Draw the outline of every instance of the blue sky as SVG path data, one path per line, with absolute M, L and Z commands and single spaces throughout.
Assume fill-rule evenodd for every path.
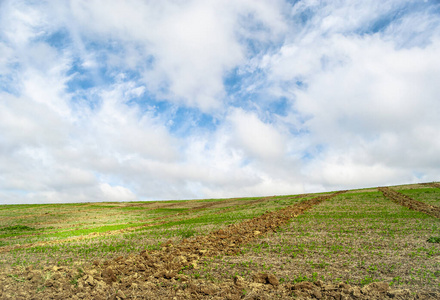
M 147 1 L 136 0 L 14 1 L 0 1 L 0 200 L 2 204 L 183 199 L 291 194 L 440 180 L 440 2 L 419 0 L 405 1 L 272 1 L 239 0 Z

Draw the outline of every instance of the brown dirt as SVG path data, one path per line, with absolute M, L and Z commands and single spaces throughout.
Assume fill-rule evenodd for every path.
M 343 192 L 338 192 L 333 194 L 325 195 L 304 201 L 277 211 L 264 214 L 258 217 L 216 231 L 206 236 L 201 236 L 191 239 L 185 239 L 178 243 L 167 242 L 161 250 L 149 252 L 143 250 L 140 254 L 121 257 L 102 263 L 96 262 L 82 273 L 68 268 L 55 267 L 46 269 L 42 272 L 28 268 L 7 277 L 5 273 L 0 277 L 1 282 L 0 299 L 38 299 L 43 296 L 47 299 L 71 298 L 100 299 L 120 299 L 140 297 L 148 300 L 147 294 L 151 292 L 151 297 L 167 297 L 175 296 L 179 298 L 228 298 L 233 299 L 242 297 L 244 286 L 258 294 L 264 295 L 293 293 L 294 286 L 285 285 L 282 289 L 278 289 L 279 284 L 277 278 L 272 274 L 256 275 L 253 284 L 239 279 L 232 285 L 228 282 L 217 285 L 213 285 L 195 280 L 188 282 L 188 277 L 179 273 L 181 269 L 189 268 L 198 269 L 197 262 L 203 257 L 225 254 L 239 254 L 241 244 L 247 243 L 259 236 L 269 232 L 275 232 L 278 227 L 286 223 L 292 218 L 302 213 L 325 200 L 335 196 Z
M 50 212 L 44 212 L 46 213 L 33 214 L 23 215 L 11 217 L 3 217 L 3 221 L 10 220 L 18 219 L 20 220 L 32 218 L 46 218 L 51 216 L 53 214 Z M 85 213 L 90 212 L 92 213 L 96 211 L 100 211 L 103 209 L 99 208 L 94 208 L 96 209 L 89 209 L 81 210 L 81 213 Z M 65 212 L 58 212 L 57 211 L 56 216 L 66 215 L 70 215 L 76 212 L 71 211 L 67 211 Z M 36 223 L 39 224 L 45 224 L 49 222 L 42 222 L 40 223 Z
M 247 201 L 244 203 L 237 198 L 234 198 L 220 201 L 210 202 L 206 204 L 196 207 L 192 207 L 187 210 L 183 212 L 152 218 L 152 220 L 156 220 L 167 219 L 176 217 L 184 215 L 188 215 L 188 212 L 195 212 L 203 210 L 207 208 L 212 208 L 216 206 L 220 208 L 227 205 L 228 208 L 219 211 L 213 214 L 221 214 L 227 212 L 236 210 L 241 207 L 255 204 L 268 201 L 275 197 L 271 196 L 270 197 L 266 197 L 252 201 Z M 182 219 L 176 219 L 172 221 L 187 220 L 191 218 L 184 218 Z M 300 198 L 306 196 L 300 195 L 291 198 Z M 193 218 L 197 218 L 197 216 Z
M 415 200 L 408 196 L 400 193 L 391 189 L 387 187 L 381 187 L 377 189 L 382 192 L 384 196 L 388 198 L 394 202 L 401 205 L 413 210 L 425 213 L 440 219 L 440 207 L 434 206 Z
M 428 186 L 430 186 L 436 188 L 440 188 L 440 183 L 436 183 L 432 182 L 433 183 L 423 183 L 423 185 Z
M 242 206 L 252 205 L 264 202 L 269 201 L 275 198 L 274 196 L 268 196 L 270 197 L 266 197 L 252 201 L 244 203 L 241 202 L 237 204 L 237 207 L 232 207 L 228 208 L 225 209 L 215 213 L 216 214 L 220 214 L 231 211 L 235 210 L 238 207 L 244 207 Z M 289 199 L 295 199 L 304 198 L 310 196 L 310 194 L 300 194 L 302 195 L 298 195 L 287 198 Z
M 129 232 L 142 228 L 160 225 L 162 225 L 169 222 L 167 221 L 144 224 L 123 229 L 114 230 L 100 233 L 92 233 L 85 235 L 62 239 L 50 241 L 45 241 L 23 244 L 19 245 L 9 246 L 0 247 L 0 253 L 8 252 L 19 249 L 25 249 L 34 247 L 38 246 L 62 244 L 63 243 L 94 238 L 98 236 L 107 236 Z M 236 203 L 234 202 L 239 198 L 230 199 L 219 202 L 211 202 L 195 207 L 190 207 L 187 211 L 179 213 L 157 217 L 150 220 L 154 221 L 171 218 L 183 215 L 187 215 L 189 210 L 193 212 L 201 210 L 215 206 L 222 206 L 226 203 L 231 204 L 233 201 L 235 206 L 249 205 L 262 202 L 267 201 L 274 197 L 266 197 L 260 199 L 243 204 L 242 202 Z M 17 236 L 17 238 L 40 235 L 45 233 L 32 233 L 32 234 Z M 182 218 L 180 219 L 175 219 L 172 221 L 187 220 L 192 218 Z M 161 206 L 161 208 L 167 208 L 171 205 L 167 205 L 165 206 Z M 232 210 L 236 209 L 236 207 L 233 207 L 227 210 Z M 170 206 L 174 206 L 177 204 L 175 202 Z M 223 214 L 226 210 L 218 212 Z M 302 195 L 294 197 L 294 198 L 298 198 Z M 72 231 L 77 229 L 73 228 Z M 85 229 L 88 227 L 82 227 Z
M 102 263 L 97 260 L 83 270 L 60 267 L 49 267 L 43 270 L 34 270 L 30 267 L 18 271 L 6 270 L 0 271 L 0 299 L 272 299 L 276 298 L 317 299 L 438 299 L 438 294 L 413 294 L 408 290 L 392 290 L 387 283 L 375 282 L 361 288 L 343 283 L 337 284 L 326 284 L 320 281 L 282 284 L 273 273 L 256 273 L 250 282 L 239 276 L 216 283 L 191 278 L 179 272 L 184 268 L 199 269 L 198 262 L 203 258 L 226 254 L 239 254 L 242 245 L 251 241 L 257 237 L 270 232 L 276 232 L 278 227 L 287 223 L 291 219 L 320 203 L 343 192 L 319 196 L 255 218 L 213 232 L 207 235 L 183 240 L 179 243 L 166 242 L 161 250 L 148 252 L 143 250 L 140 254 L 116 258 Z

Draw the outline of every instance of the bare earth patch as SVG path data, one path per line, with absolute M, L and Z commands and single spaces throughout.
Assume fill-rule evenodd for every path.
M 423 213 L 412 211 L 388 200 L 377 191 L 365 192 L 325 194 L 268 212 L 258 216 L 217 229 L 214 223 L 201 226 L 202 230 L 214 229 L 209 235 L 199 231 L 193 238 L 172 238 L 146 251 L 115 257 L 109 260 L 96 258 L 88 263 L 79 263 L 68 266 L 56 266 L 37 268 L 27 265 L 4 268 L 0 272 L 0 299 L 254 299 L 438 299 L 440 295 L 439 246 L 427 242 L 427 238 L 438 231 L 440 221 Z M 170 218 L 165 218 L 163 230 L 180 230 L 179 224 L 200 222 L 209 217 L 226 217 L 225 212 L 241 212 L 242 205 L 234 199 L 220 203 L 210 201 L 194 204 L 182 203 L 190 212 L 172 213 L 174 209 L 184 208 L 175 203 L 167 204 L 158 209 L 170 209 Z M 267 198 L 246 201 L 257 207 L 275 207 L 293 200 L 292 196 Z M 136 235 L 137 230 L 123 235 L 108 235 L 113 239 L 123 239 Z M 185 225 L 182 230 L 190 228 Z
M 415 200 L 408 196 L 393 190 L 387 187 L 383 187 L 378 189 L 388 198 L 397 203 L 401 205 L 409 208 L 413 210 L 422 212 L 433 216 L 440 219 L 440 207 L 433 206 L 419 201 Z

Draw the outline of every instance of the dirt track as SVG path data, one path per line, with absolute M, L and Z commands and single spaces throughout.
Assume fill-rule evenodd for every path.
M 387 187 L 381 187 L 377 189 L 382 192 L 384 196 L 388 198 L 394 202 L 401 205 L 413 210 L 425 213 L 440 219 L 440 207 L 434 206 L 415 200 L 408 196 L 400 193 L 391 189 Z
M 440 188 L 440 184 L 439 183 L 435 183 L 431 182 L 433 183 L 423 183 L 423 185 L 430 186 L 436 188 Z
M 139 254 L 126 257 L 120 257 L 103 263 L 95 262 L 95 266 L 85 271 L 85 275 L 77 279 L 77 288 L 71 284 L 78 275 L 75 271 L 56 267 L 48 270 L 55 274 L 43 282 L 44 277 L 41 273 L 28 269 L 21 275 L 29 280 L 20 286 L 28 286 L 20 292 L 27 298 L 42 296 L 35 293 L 39 284 L 44 286 L 46 298 L 75 298 L 75 294 L 84 291 L 86 299 L 99 299 L 100 295 L 106 295 L 101 299 L 111 298 L 115 299 L 118 291 L 120 297 L 122 292 L 126 295 L 144 295 L 146 290 L 152 292 L 151 282 L 159 282 L 166 285 L 177 280 L 181 283 L 188 279 L 178 272 L 185 268 L 197 268 L 197 262 L 203 257 L 224 254 L 237 254 L 240 250 L 240 246 L 270 231 L 276 231 L 278 227 L 286 223 L 292 218 L 302 213 L 325 200 L 335 196 L 343 192 L 339 192 L 332 194 L 313 198 L 274 212 L 266 213 L 259 217 L 236 224 L 231 225 L 224 229 L 219 230 L 207 235 L 191 239 L 186 239 L 175 245 L 170 242 L 166 242 L 162 250 L 149 252 L 144 251 Z M 258 275 L 255 280 L 277 286 L 277 279 L 271 275 Z M 0 296 L 7 298 L 11 291 L 11 287 L 15 293 L 16 286 L 12 284 L 1 292 Z M 204 291 L 205 295 L 217 294 L 222 295 L 223 286 L 218 288 L 216 293 L 213 287 L 210 292 Z M 168 289 L 161 291 L 169 294 Z M 199 293 L 195 287 L 194 293 Z M 160 291 L 154 291 L 155 296 Z M 140 287 L 134 290 L 133 286 Z M 238 285 L 242 284 L 239 279 Z
M 294 296 L 298 299 L 412 299 L 421 295 L 411 295 L 408 290 L 390 290 L 388 283 L 372 283 L 361 288 L 343 283 L 337 284 L 325 284 L 319 280 L 313 283 L 307 282 L 280 284 L 276 276 L 269 273 L 258 273 L 253 275 L 253 282 L 248 282 L 239 276 L 227 278 L 222 282 L 214 284 L 205 280 L 193 279 L 180 272 L 186 268 L 199 269 L 199 259 L 226 254 L 239 254 L 241 246 L 266 233 L 275 231 L 294 217 L 305 212 L 314 206 L 343 192 L 343 191 L 306 200 L 291 206 L 218 230 L 207 235 L 183 240 L 179 243 L 166 242 L 161 250 L 148 252 L 143 250 L 140 254 L 120 257 L 104 262 L 96 261 L 83 271 L 70 268 L 50 267 L 42 271 L 29 268 L 13 276 L 0 273 L 0 299 L 257 299 L 290 298 Z M 429 299 L 435 299 L 436 295 L 424 295 Z
M 45 241 L 23 244 L 19 245 L 9 246 L 0 247 L 0 253 L 4 252 L 8 252 L 19 249 L 25 249 L 34 247 L 39 246 L 60 244 L 74 241 L 87 239 L 94 238 L 98 236 L 107 236 L 119 234 L 134 231 L 138 229 L 148 227 L 161 225 L 169 222 L 167 221 L 160 221 L 162 222 L 149 223 L 131 227 L 123 229 L 113 230 L 105 232 L 99 233 L 90 233 L 90 234 L 61 239 L 49 241 Z M 223 201 L 219 204 L 219 202 L 210 202 L 197 207 L 191 208 L 184 212 L 180 213 L 153 218 L 152 220 L 156 221 L 188 214 L 188 211 L 197 211 L 201 210 L 218 205 L 222 205 L 233 202 L 237 200 L 236 198 Z M 218 212 L 223 214 L 225 211 L 232 210 L 236 209 L 236 206 L 250 205 L 266 201 L 268 201 L 274 197 L 266 197 L 243 204 L 239 203 L 234 205 L 234 207 Z M 175 219 L 172 221 L 184 220 L 188 220 L 192 218 Z M 32 236 L 39 235 L 39 233 L 36 233 L 25 236 Z M 161 208 L 167 207 L 165 208 L 171 207 L 168 205 Z M 175 202 L 172 206 L 176 206 Z M 295 198 L 299 197 L 302 195 L 295 197 Z

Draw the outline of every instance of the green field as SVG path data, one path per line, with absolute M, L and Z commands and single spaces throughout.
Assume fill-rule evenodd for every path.
M 391 201 L 376 189 L 350 191 L 336 196 L 293 218 L 274 232 L 260 235 L 251 242 L 241 245 L 239 254 L 204 257 L 198 262 L 199 268 L 184 268 L 178 272 L 192 279 L 217 284 L 233 280 L 238 276 L 251 283 L 254 274 L 261 273 L 275 274 L 281 284 L 293 284 L 306 281 L 337 284 L 341 282 L 360 287 L 376 282 L 385 282 L 395 288 L 408 289 L 413 293 L 424 291 L 440 293 L 440 219 L 403 207 Z M 317 196 L 313 194 L 254 198 L 216 199 L 181 201 L 28 205 L 10 205 L 0 206 L 0 268 L 8 277 L 17 279 L 19 272 L 28 268 L 46 270 L 48 266 L 86 268 L 95 262 L 138 253 L 144 250 L 161 251 L 168 240 L 176 244 L 186 239 L 194 240 L 232 224 L 238 224 L 269 212 L 277 211 Z M 435 206 L 440 206 L 440 188 L 423 185 L 404 185 L 390 188 L 416 200 Z
M 209 200 L 144 202 L 30 205 L 20 205 L 0 206 L 0 246 L 3 250 L 0 254 L 0 268 L 11 266 L 28 266 L 63 265 L 71 263 L 86 263 L 98 258 L 119 256 L 147 249 L 156 249 L 165 241 L 186 238 L 206 233 L 224 226 L 260 215 L 265 212 L 279 209 L 308 198 L 301 198 L 286 196 L 268 198 L 213 199 Z

